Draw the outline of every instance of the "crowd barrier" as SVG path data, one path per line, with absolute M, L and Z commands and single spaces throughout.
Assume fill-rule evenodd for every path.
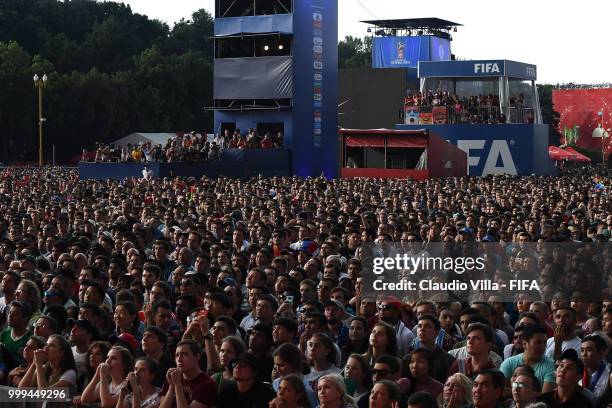
M 500 106 L 469 107 L 441 106 L 433 106 L 429 105 L 421 106 L 412 106 L 406 105 L 404 108 L 404 124 L 469 124 L 476 122 L 484 124 L 495 124 L 499 122 L 501 114 Z M 533 108 L 528 108 L 508 107 L 508 117 L 505 123 L 520 124 L 524 124 L 533 123 L 534 113 Z
M 224 176 L 239 178 L 248 178 L 260 175 L 267 177 L 280 176 L 289 176 L 291 172 L 291 154 L 289 150 L 281 149 L 256 149 L 250 150 L 228 149 L 222 152 L 221 160 L 198 163 L 185 163 L 181 162 L 169 163 L 152 162 L 148 163 L 101 163 L 83 162 L 79 163 L 79 178 L 84 179 L 123 179 L 133 177 L 142 177 L 142 172 L 145 165 L 149 166 L 155 177 L 160 178 L 173 176 L 188 177 L 200 177 L 205 176 L 213 178 Z

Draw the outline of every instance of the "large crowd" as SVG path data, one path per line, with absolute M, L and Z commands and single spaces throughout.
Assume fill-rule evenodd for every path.
M 66 388 L 70 397 L 57 406 L 272 408 L 382 408 L 607 407 L 611 400 L 612 297 L 610 292 L 612 209 L 607 180 L 593 167 L 573 168 L 556 177 L 497 176 L 433 179 L 422 182 L 394 179 L 255 178 L 251 179 L 133 178 L 121 181 L 80 180 L 76 170 L 7 168 L 0 176 L 0 325 L 0 383 L 9 387 Z M 496 246 L 486 261 L 499 279 L 534 279 L 540 284 L 539 296 L 517 294 L 510 302 L 495 293 L 480 302 L 463 299 L 407 301 L 408 296 L 374 295 L 363 286 L 373 272 L 366 267 L 370 246 L 392 243 L 427 252 L 438 242 L 451 249 L 479 243 Z
M 425 92 L 419 92 L 409 95 L 405 98 L 404 105 L 425 108 L 429 110 L 438 107 L 445 107 L 447 112 L 447 123 L 452 124 L 502 124 L 507 122 L 507 118 L 500 109 L 500 103 L 499 96 L 491 94 L 485 95 L 460 96 L 450 92 L 439 92 L 427 91 Z M 511 122 L 528 123 L 534 123 L 534 116 L 532 110 L 528 108 L 525 102 L 525 98 L 523 94 L 513 95 L 508 98 L 510 117 Z
M 110 162 L 137 163 L 164 162 L 168 163 L 175 162 L 202 162 L 219 160 L 224 149 L 260 149 L 283 148 L 283 136 L 281 132 L 276 135 L 267 132 L 259 136 L 254 129 L 249 129 L 245 135 L 238 128 L 232 134 L 229 130 L 216 134 L 211 141 L 206 134 L 198 134 L 194 131 L 186 134 L 179 134 L 168 139 L 165 144 L 156 144 L 149 141 L 137 143 L 128 143 L 123 146 L 98 143 L 95 152 L 89 152 L 85 149 L 82 154 L 81 161 Z

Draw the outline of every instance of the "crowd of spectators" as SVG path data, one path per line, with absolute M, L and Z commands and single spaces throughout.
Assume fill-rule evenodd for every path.
M 423 108 L 430 110 L 436 107 L 447 107 L 447 122 L 450 124 L 499 124 L 506 123 L 506 117 L 500 109 L 500 104 L 499 97 L 493 94 L 485 95 L 475 95 L 467 97 L 461 97 L 455 94 L 448 92 L 440 92 L 426 91 L 408 95 L 405 99 L 404 106 L 413 106 Z M 533 123 L 534 119 L 532 112 L 525 112 L 526 105 L 523 94 L 515 95 L 509 97 L 509 106 L 513 121 L 518 120 L 524 122 Z
M 612 207 L 607 188 L 610 180 L 597 175 L 594 169 L 586 166 L 555 177 L 498 176 L 433 179 L 422 182 L 393 179 L 254 178 L 249 180 L 176 178 L 172 179 L 80 180 L 75 169 L 6 169 L 0 176 L 0 382 L 9 386 L 70 389 L 65 406 L 140 407 L 301 408 L 316 407 L 426 408 L 433 407 L 607 407 L 611 400 L 612 300 L 610 294 Z M 485 301 L 419 299 L 409 303 L 402 297 L 369 295 L 363 284 L 373 272 L 365 268 L 369 247 L 394 244 L 426 251 L 439 242 L 447 248 L 463 248 L 467 243 L 495 245 L 495 255 L 486 259 L 495 274 L 510 280 L 530 275 L 540 284 L 541 297 L 518 295 L 505 303 L 495 292 Z
M 109 145 L 98 143 L 93 156 L 84 148 L 81 161 L 137 163 L 158 162 L 202 162 L 220 160 L 223 149 L 258 149 L 281 148 L 283 144 L 283 136 L 280 132 L 274 137 L 270 132 L 266 132 L 263 136 L 259 136 L 253 129 L 249 129 L 246 135 L 241 134 L 240 129 L 236 129 L 232 134 L 228 129 L 222 134 L 217 134 L 212 140 L 208 140 L 207 135 L 194 132 L 182 135 L 177 135 L 169 139 L 165 145 L 148 142 L 143 142 L 136 144 L 129 143 L 124 146 Z

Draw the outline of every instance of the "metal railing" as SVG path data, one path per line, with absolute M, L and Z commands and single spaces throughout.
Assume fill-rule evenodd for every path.
M 404 107 L 404 120 L 406 124 L 479 124 L 524 123 L 534 123 L 534 108 L 529 108 L 508 107 L 508 117 L 505 119 L 499 106 L 470 106 L 466 107 L 460 106 L 438 106 L 426 105 L 428 106 L 408 107 Z M 413 110 L 418 108 L 418 114 Z M 412 107 L 413 113 L 409 113 Z

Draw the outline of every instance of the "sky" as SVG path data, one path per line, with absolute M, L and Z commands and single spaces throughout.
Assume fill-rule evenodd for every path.
M 573 82 L 591 84 L 612 82 L 612 53 L 610 49 L 612 2 L 605 0 L 584 0 L 578 3 L 544 0 L 514 0 L 510 2 L 492 2 L 488 0 L 435 0 L 420 2 L 405 0 L 339 0 L 339 39 L 349 35 L 364 37 L 368 27 L 359 20 L 431 17 L 436 17 L 463 24 L 453 36 L 452 51 L 459 59 L 508 59 L 538 65 L 538 83 L 548 83 L 552 84 Z M 189 19 L 194 11 L 204 8 L 214 15 L 214 0 L 123 0 L 135 12 L 166 22 L 171 26 L 182 18 Z

